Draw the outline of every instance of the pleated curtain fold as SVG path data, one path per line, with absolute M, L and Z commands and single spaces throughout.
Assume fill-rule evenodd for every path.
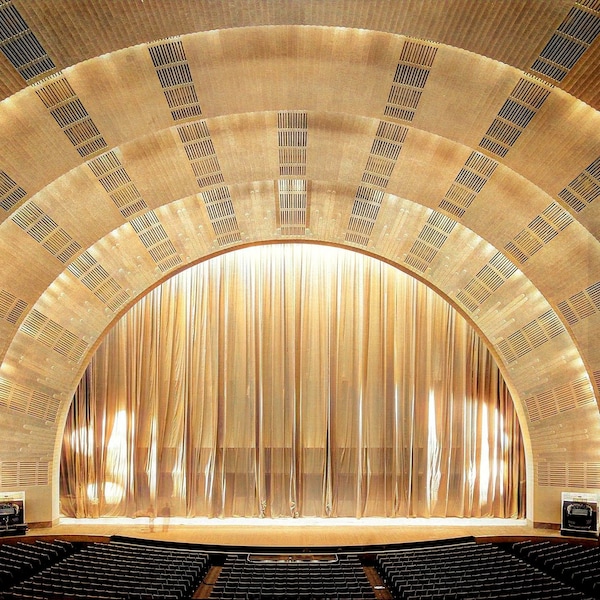
M 525 504 L 525 462 L 521 432 L 511 396 L 494 359 L 475 331 L 453 307 L 422 283 L 381 261 L 342 249 L 299 244 L 251 247 L 214 258 L 174 276 L 138 302 L 108 333 L 92 359 L 75 394 L 65 428 L 61 465 L 61 510 L 66 517 L 137 516 L 150 510 L 170 516 L 375 517 L 523 517 Z

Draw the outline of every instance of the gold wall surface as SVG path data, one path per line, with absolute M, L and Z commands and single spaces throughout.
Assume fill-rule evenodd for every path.
M 453 304 L 477 329 L 497 358 L 514 398 L 528 446 L 529 519 L 542 523 L 559 523 L 560 491 L 600 491 L 600 199 L 600 1 L 504 0 L 499 2 L 388 0 L 215 1 L 211 0 L 0 0 L 0 432 L 0 490 L 26 490 L 28 521 L 47 522 L 58 519 L 58 465 L 63 423 L 75 388 L 96 346 L 117 318 L 150 289 L 188 265 L 246 245 L 295 241 L 332 244 L 379 257 L 425 282 Z

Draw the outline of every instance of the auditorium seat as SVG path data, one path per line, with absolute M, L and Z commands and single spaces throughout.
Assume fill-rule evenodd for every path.
M 104 543 L 93 543 L 30 576 L 26 580 L 11 586 L 2 596 L 3 600 L 14 598 L 34 598 L 38 596 L 45 598 L 86 598 L 90 600 L 96 598 L 120 600 L 177 600 L 191 597 L 208 568 L 209 558 L 207 554 L 193 549 L 169 548 L 117 542 Z
M 594 598 L 600 598 L 600 549 L 597 544 L 588 546 L 570 542 L 557 542 L 530 540 L 521 541 L 505 546 L 508 551 L 555 578 Z
M 420 598 L 449 598 L 455 595 L 461 598 L 493 599 L 526 598 L 533 600 L 545 600 L 563 598 L 582 600 L 588 596 L 501 549 L 492 544 L 477 544 L 473 541 L 456 543 L 431 547 L 423 547 L 377 554 L 377 562 L 382 578 L 396 597 L 413 600 Z
M 216 583 L 214 584 L 210 598 L 237 600 L 252 597 L 271 600 L 276 598 L 313 599 L 318 598 L 322 600 L 343 598 L 348 600 L 375 598 L 375 594 L 356 555 L 339 556 L 335 562 L 323 562 L 307 560 L 292 561 L 276 560 L 249 560 L 247 556 L 232 554 L 227 557 Z

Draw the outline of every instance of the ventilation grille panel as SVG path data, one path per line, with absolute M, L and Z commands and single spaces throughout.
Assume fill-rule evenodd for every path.
M 524 263 L 573 222 L 573 218 L 563 209 L 557 203 L 552 203 L 539 215 L 532 220 L 527 227 L 514 237 L 512 241 L 505 246 L 505 249 L 510 256 L 520 264 Z
M 46 461 L 4 461 L 0 463 L 0 488 L 8 490 L 34 486 L 46 486 L 50 484 L 50 464 Z
M 65 264 L 77 253 L 81 250 L 80 244 L 70 237 L 68 233 L 57 225 L 50 216 L 45 213 L 36 205 L 32 201 L 17 211 L 12 217 L 12 221 L 61 262 Z
M 412 122 L 437 52 L 437 47 L 422 42 L 412 41 L 406 41 L 402 50 L 384 111 L 385 115 L 397 120 Z
M 553 34 L 546 45 L 532 65 L 531 70 L 540 74 L 556 82 L 561 82 L 588 48 L 594 41 L 600 32 L 600 16 L 597 11 L 593 11 L 585 8 L 589 3 L 580 1 L 577 5 L 573 6 L 561 24 Z
M 27 316 L 20 327 L 20 331 L 38 341 L 71 361 L 80 363 L 89 347 L 85 341 L 35 309 L 33 309 Z
M 14 325 L 16 325 L 20 319 L 28 305 L 24 300 L 18 298 L 6 290 L 0 290 L 0 318 Z
M 397 124 L 380 120 L 361 181 L 357 189 L 345 236 L 347 242 L 366 247 L 368 243 L 385 195 L 384 191 L 386 188 L 400 153 L 408 132 L 408 128 Z
M 593 284 L 584 290 L 575 294 L 558 304 L 559 309 L 569 324 L 574 325 L 580 321 L 600 312 L 600 281 Z
M 469 282 L 464 288 L 457 293 L 456 298 L 469 312 L 474 312 L 498 289 L 516 272 L 516 268 L 505 256 L 498 252 Z
M 162 41 L 149 47 L 149 52 L 166 99 L 171 112 L 172 118 L 176 121 L 201 117 L 202 113 L 193 81 L 189 64 L 186 57 L 182 41 L 179 39 L 175 40 Z
M 106 142 L 64 75 L 58 74 L 46 79 L 35 85 L 36 92 L 38 96 L 81 157 L 86 157 L 105 150 L 107 146 Z
M 169 271 L 182 263 L 182 259 L 159 220 L 156 214 L 152 211 L 147 212 L 131 220 L 130 224 L 147 250 L 159 269 L 163 272 Z M 106 287 L 101 289 L 104 293 L 113 289 L 119 299 L 123 296 L 120 286 L 116 287 L 116 280 L 111 287 L 110 282 L 108 279 L 103 282 Z M 98 288 L 95 293 L 99 292 Z
M 457 222 L 440 213 L 433 211 L 418 236 L 406 257 L 404 262 L 415 270 L 423 273 L 430 265 L 437 255 L 439 251 L 456 225 Z
M 93 257 L 87 250 L 78 257 L 69 265 L 68 270 L 88 288 L 102 302 L 113 312 L 117 312 L 121 309 L 123 305 L 129 301 L 130 297 L 129 293 L 121 287 L 121 286 Z
M 467 210 L 493 174 L 498 164 L 498 162 L 478 152 L 473 151 L 465 163 L 439 205 L 440 209 L 454 217 L 462 218 Z
M 564 201 L 576 212 L 580 212 L 596 199 L 600 196 L 600 156 L 592 163 L 567 186 L 557 196 Z
M 278 183 L 278 223 L 282 235 L 305 235 L 308 224 L 308 194 L 306 177 L 306 166 L 308 135 L 308 117 L 307 112 L 283 111 L 278 113 L 279 178 Z
M 227 186 L 203 191 L 201 195 L 203 199 L 218 242 L 221 246 L 236 242 L 241 241 L 241 236 L 234 209 L 233 203 Z
M 516 142 L 524 130 L 544 103 L 550 93 L 547 87 L 537 82 L 521 78 L 500 110 L 497 116 L 489 127 L 479 146 L 493 154 L 504 157 Z
M 201 195 L 205 205 L 219 245 L 224 246 L 241 241 L 241 236 L 228 186 L 223 185 L 224 179 L 206 121 L 200 121 L 177 127 L 177 131 L 199 186 L 202 190 Z
M 0 376 L 0 405 L 13 411 L 33 417 L 37 419 L 54 423 L 56 421 L 60 405 L 60 400 L 37 390 L 33 390 L 17 384 L 13 384 Z
M 48 55 L 15 6 L 8 2 L 1 2 L 0 7 L 0 49 L 9 61 L 25 81 L 29 83 L 56 70 L 55 64 Z
M 4 210 L 8 212 L 27 195 L 24 189 L 16 184 L 4 171 L 0 171 L 0 207 Z
M 555 337 L 563 333 L 565 329 L 560 320 L 554 311 L 550 310 L 526 325 L 521 329 L 515 332 L 497 343 L 497 347 L 505 361 L 510 364 L 544 344 Z
M 584 462 L 567 463 L 539 461 L 537 465 L 537 485 L 542 487 L 571 488 L 589 488 L 596 489 L 600 487 L 600 463 Z
M 535 422 L 540 421 L 577 408 L 588 405 L 595 404 L 594 392 L 592 386 L 587 378 L 581 378 L 572 382 L 554 389 L 534 395 L 525 399 L 525 403 L 529 416 L 530 421 Z
M 131 180 L 128 174 L 114 151 L 111 151 L 87 162 L 88 166 L 98 181 L 102 186 L 124 218 L 129 219 L 135 215 L 148 209 L 148 207 L 134 183 Z

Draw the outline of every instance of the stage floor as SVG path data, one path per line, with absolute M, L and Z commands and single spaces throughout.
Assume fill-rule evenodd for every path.
M 265 519 L 243 518 L 209 519 L 156 518 L 151 522 L 146 516 L 134 519 L 121 518 L 79 519 L 62 518 L 59 524 L 50 528 L 30 529 L 27 535 L 76 536 L 111 536 L 116 535 L 156 540 L 203 544 L 212 546 L 257 547 L 299 547 L 303 548 L 369 546 L 385 545 L 456 538 L 472 536 L 476 538 L 514 536 L 559 536 L 560 532 L 556 530 L 535 528 L 525 520 L 436 518 L 426 519 L 392 519 L 374 518 L 352 519 L 341 518 L 331 519 Z

